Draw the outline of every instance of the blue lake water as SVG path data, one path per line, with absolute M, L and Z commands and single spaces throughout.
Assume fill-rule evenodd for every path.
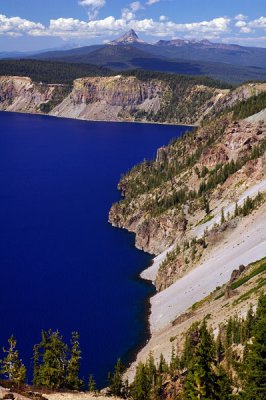
M 92 372 L 100 386 L 105 384 L 108 371 L 112 368 L 118 357 L 127 358 L 147 337 L 147 323 L 144 312 L 147 299 L 153 290 L 150 284 L 138 279 L 138 274 L 151 262 L 151 256 L 134 248 L 134 236 L 123 230 L 113 228 L 108 222 L 108 212 L 113 202 L 119 200 L 120 194 L 116 188 L 121 174 L 145 158 L 155 157 L 157 148 L 168 143 L 171 138 L 178 136 L 188 128 L 184 127 L 120 123 L 89 122 L 1 112 L 0 117 L 0 316 L 0 349 L 12 333 L 16 336 L 21 355 L 30 370 L 33 345 L 39 341 L 41 329 L 58 329 L 67 341 L 74 330 L 79 331 L 83 358 L 81 370 L 82 376 L 86 377 Z

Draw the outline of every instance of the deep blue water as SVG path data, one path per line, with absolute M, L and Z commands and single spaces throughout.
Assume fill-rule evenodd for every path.
M 146 339 L 147 331 L 144 309 L 148 297 L 153 291 L 151 285 L 139 279 L 138 274 L 151 260 L 151 256 L 134 248 L 134 236 L 123 230 L 113 228 L 108 222 L 108 212 L 112 204 L 121 197 L 116 188 L 121 174 L 137 163 L 156 154 L 156 149 L 188 128 L 169 126 L 118 123 L 97 123 L 9 113 L 0 113 L 0 322 L 0 348 L 4 345 L 11 334 L 15 335 L 21 355 L 30 369 L 33 345 L 39 341 L 41 329 L 59 329 L 67 341 L 72 331 L 76 330 L 81 334 L 82 362 L 82 374 L 85 378 L 92 372 L 100 385 L 104 384 L 108 372 L 120 356 L 125 357 Z

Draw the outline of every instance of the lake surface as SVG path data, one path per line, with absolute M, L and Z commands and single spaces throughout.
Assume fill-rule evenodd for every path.
M 81 371 L 86 380 L 89 373 L 93 373 L 99 385 L 105 385 L 108 371 L 112 368 L 118 356 L 126 360 L 130 354 L 147 339 L 147 321 L 145 317 L 145 306 L 148 298 L 153 292 L 152 286 L 138 278 L 139 273 L 151 262 L 151 256 L 134 248 L 134 236 L 123 230 L 113 228 L 108 222 L 108 212 L 113 202 L 119 200 L 120 194 L 116 188 L 121 174 L 140 161 L 154 157 L 157 149 L 185 131 L 186 127 L 141 124 L 89 122 L 1 112 L 0 117 L 0 340 L 0 348 L 5 345 L 10 335 L 14 334 L 18 341 L 18 347 L 26 365 L 30 370 L 33 345 L 40 341 L 41 329 L 58 329 L 68 342 L 72 331 L 79 331 L 83 358 Z

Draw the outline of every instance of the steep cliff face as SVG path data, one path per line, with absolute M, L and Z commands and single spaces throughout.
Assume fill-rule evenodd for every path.
M 259 198 L 250 207 L 259 207 L 265 201 L 265 197 L 260 198 L 259 189 L 253 191 L 250 189 L 258 184 L 262 193 L 266 190 L 266 167 L 265 160 L 266 138 L 266 122 L 234 121 L 229 114 L 214 121 L 166 147 L 159 149 L 155 161 L 146 162 L 136 167 L 122 178 L 118 186 L 124 196 L 123 200 L 113 205 L 109 215 L 109 220 L 113 225 L 124 228 L 136 233 L 136 247 L 157 255 L 169 248 L 168 254 L 163 259 L 154 279 L 158 291 L 168 287 L 186 272 L 203 260 L 206 254 L 219 243 L 225 232 L 233 231 L 247 211 L 239 208 L 244 207 L 249 192 Z
M 72 93 L 52 111 L 52 115 L 72 117 L 77 118 L 91 120 L 133 120 L 138 119 L 138 115 L 142 113 L 155 113 L 158 111 L 164 91 L 168 89 L 164 83 L 156 80 L 145 82 L 132 77 L 115 76 L 117 77 L 83 78 L 74 81 Z
M 234 90 L 224 89 L 215 86 L 215 82 L 212 86 L 200 84 L 193 80 L 153 78 L 149 77 L 142 79 L 135 76 L 125 76 L 120 75 L 108 77 L 94 77 L 75 79 L 73 86 L 37 83 L 26 77 L 12 77 L 4 76 L 0 77 L 0 110 L 35 113 L 44 113 L 56 116 L 82 119 L 86 120 L 131 121 L 192 124 L 197 124 L 204 119 L 208 118 L 243 99 L 247 99 L 253 95 L 265 90 L 264 84 L 250 84 L 244 85 Z
M 0 110 L 35 113 L 47 112 L 65 97 L 69 90 L 67 86 L 63 85 L 52 85 L 39 83 L 39 84 L 33 82 L 30 78 L 24 77 L 14 77 L 2 76 L 0 79 Z
M 124 76 L 80 78 L 74 81 L 73 86 L 37 83 L 26 77 L 12 77 L 4 76 L 0 77 L 0 110 L 35 113 L 44 113 L 57 116 L 83 119 L 88 120 L 165 122 L 194 124 L 213 107 L 220 98 L 226 96 L 230 90 L 199 85 L 192 81 L 176 83 L 175 89 L 167 80 L 153 78 L 140 79 L 135 76 Z

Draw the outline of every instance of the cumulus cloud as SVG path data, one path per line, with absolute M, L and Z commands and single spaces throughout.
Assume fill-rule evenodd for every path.
M 79 0 L 79 4 L 83 6 L 88 8 L 88 14 L 90 19 L 92 20 L 96 18 L 98 14 L 100 9 L 106 4 L 106 1 L 104 0 Z
M 61 18 L 57 20 L 51 20 L 49 28 L 46 30 L 46 34 L 49 35 L 69 37 L 91 37 L 104 36 L 122 33 L 122 32 L 131 28 L 141 33 L 153 36 L 172 36 L 175 34 L 180 32 L 191 33 L 195 36 L 196 35 L 216 34 L 227 31 L 230 20 L 222 17 L 208 21 L 204 21 L 196 23 L 178 24 L 171 21 L 155 21 L 152 19 L 147 19 L 139 20 L 133 19 L 131 14 L 124 11 L 122 18 L 116 19 L 111 16 L 104 19 L 86 22 L 70 18 L 66 19 Z
M 124 19 L 127 21 L 133 20 L 136 16 L 136 12 L 144 8 L 140 1 L 135 1 L 131 3 L 127 8 L 123 8 L 121 11 L 122 15 L 122 19 Z
M 266 29 L 266 17 L 262 17 L 264 16 L 261 17 L 250 22 L 249 23 L 248 25 L 251 27 L 256 28 L 262 29 Z
M 124 8 L 123 10 L 122 8 L 122 19 L 126 21 L 129 21 L 134 19 L 135 18 L 135 14 L 128 8 Z
M 238 19 L 236 23 L 235 22 L 235 27 L 239 28 L 240 32 L 243 33 L 248 33 L 255 32 L 254 28 L 255 29 L 262 29 L 266 30 L 266 17 L 261 17 L 259 18 L 251 21 L 247 21 L 243 19 Z
M 131 3 L 130 6 L 131 10 L 134 12 L 138 11 L 139 10 L 144 8 L 140 1 L 135 1 Z
M 26 33 L 27 34 L 31 34 L 31 32 L 35 30 L 44 31 L 45 29 L 44 25 L 40 23 L 36 23 L 19 17 L 14 17 L 8 18 L 8 17 L 4 15 L 0 15 L 0 35 L 6 34 L 6 35 L 15 37 L 20 36 Z
M 235 20 L 239 21 L 243 21 L 247 19 L 248 17 L 242 14 L 239 14 L 235 16 Z
M 130 29 L 134 29 L 139 33 L 144 35 L 158 37 L 167 37 L 171 38 L 176 36 L 190 38 L 205 38 L 221 40 L 236 32 L 235 38 L 240 43 L 240 33 L 244 35 L 266 29 L 266 17 L 262 17 L 249 21 L 243 18 L 235 18 L 232 20 L 226 17 L 220 17 L 208 20 L 190 23 L 178 23 L 170 20 L 162 14 L 157 21 L 152 18 L 137 19 L 135 13 L 141 9 L 143 3 L 134 0 L 127 8 L 123 9 L 121 17 L 117 18 L 110 16 L 103 19 L 95 19 L 85 21 L 73 18 L 65 18 L 51 19 L 47 27 L 40 23 L 31 21 L 17 17 L 8 17 L 4 15 L 0 15 L 0 35 L 5 35 L 13 37 L 24 35 L 39 37 L 45 36 L 52 37 L 58 37 L 66 40 L 79 39 L 84 40 L 98 37 L 110 40 L 110 36 L 119 35 Z M 102 5 L 105 0 L 84 0 L 87 4 Z
M 146 4 L 149 5 L 149 6 L 154 4 L 160 2 L 160 0 L 148 0 Z

